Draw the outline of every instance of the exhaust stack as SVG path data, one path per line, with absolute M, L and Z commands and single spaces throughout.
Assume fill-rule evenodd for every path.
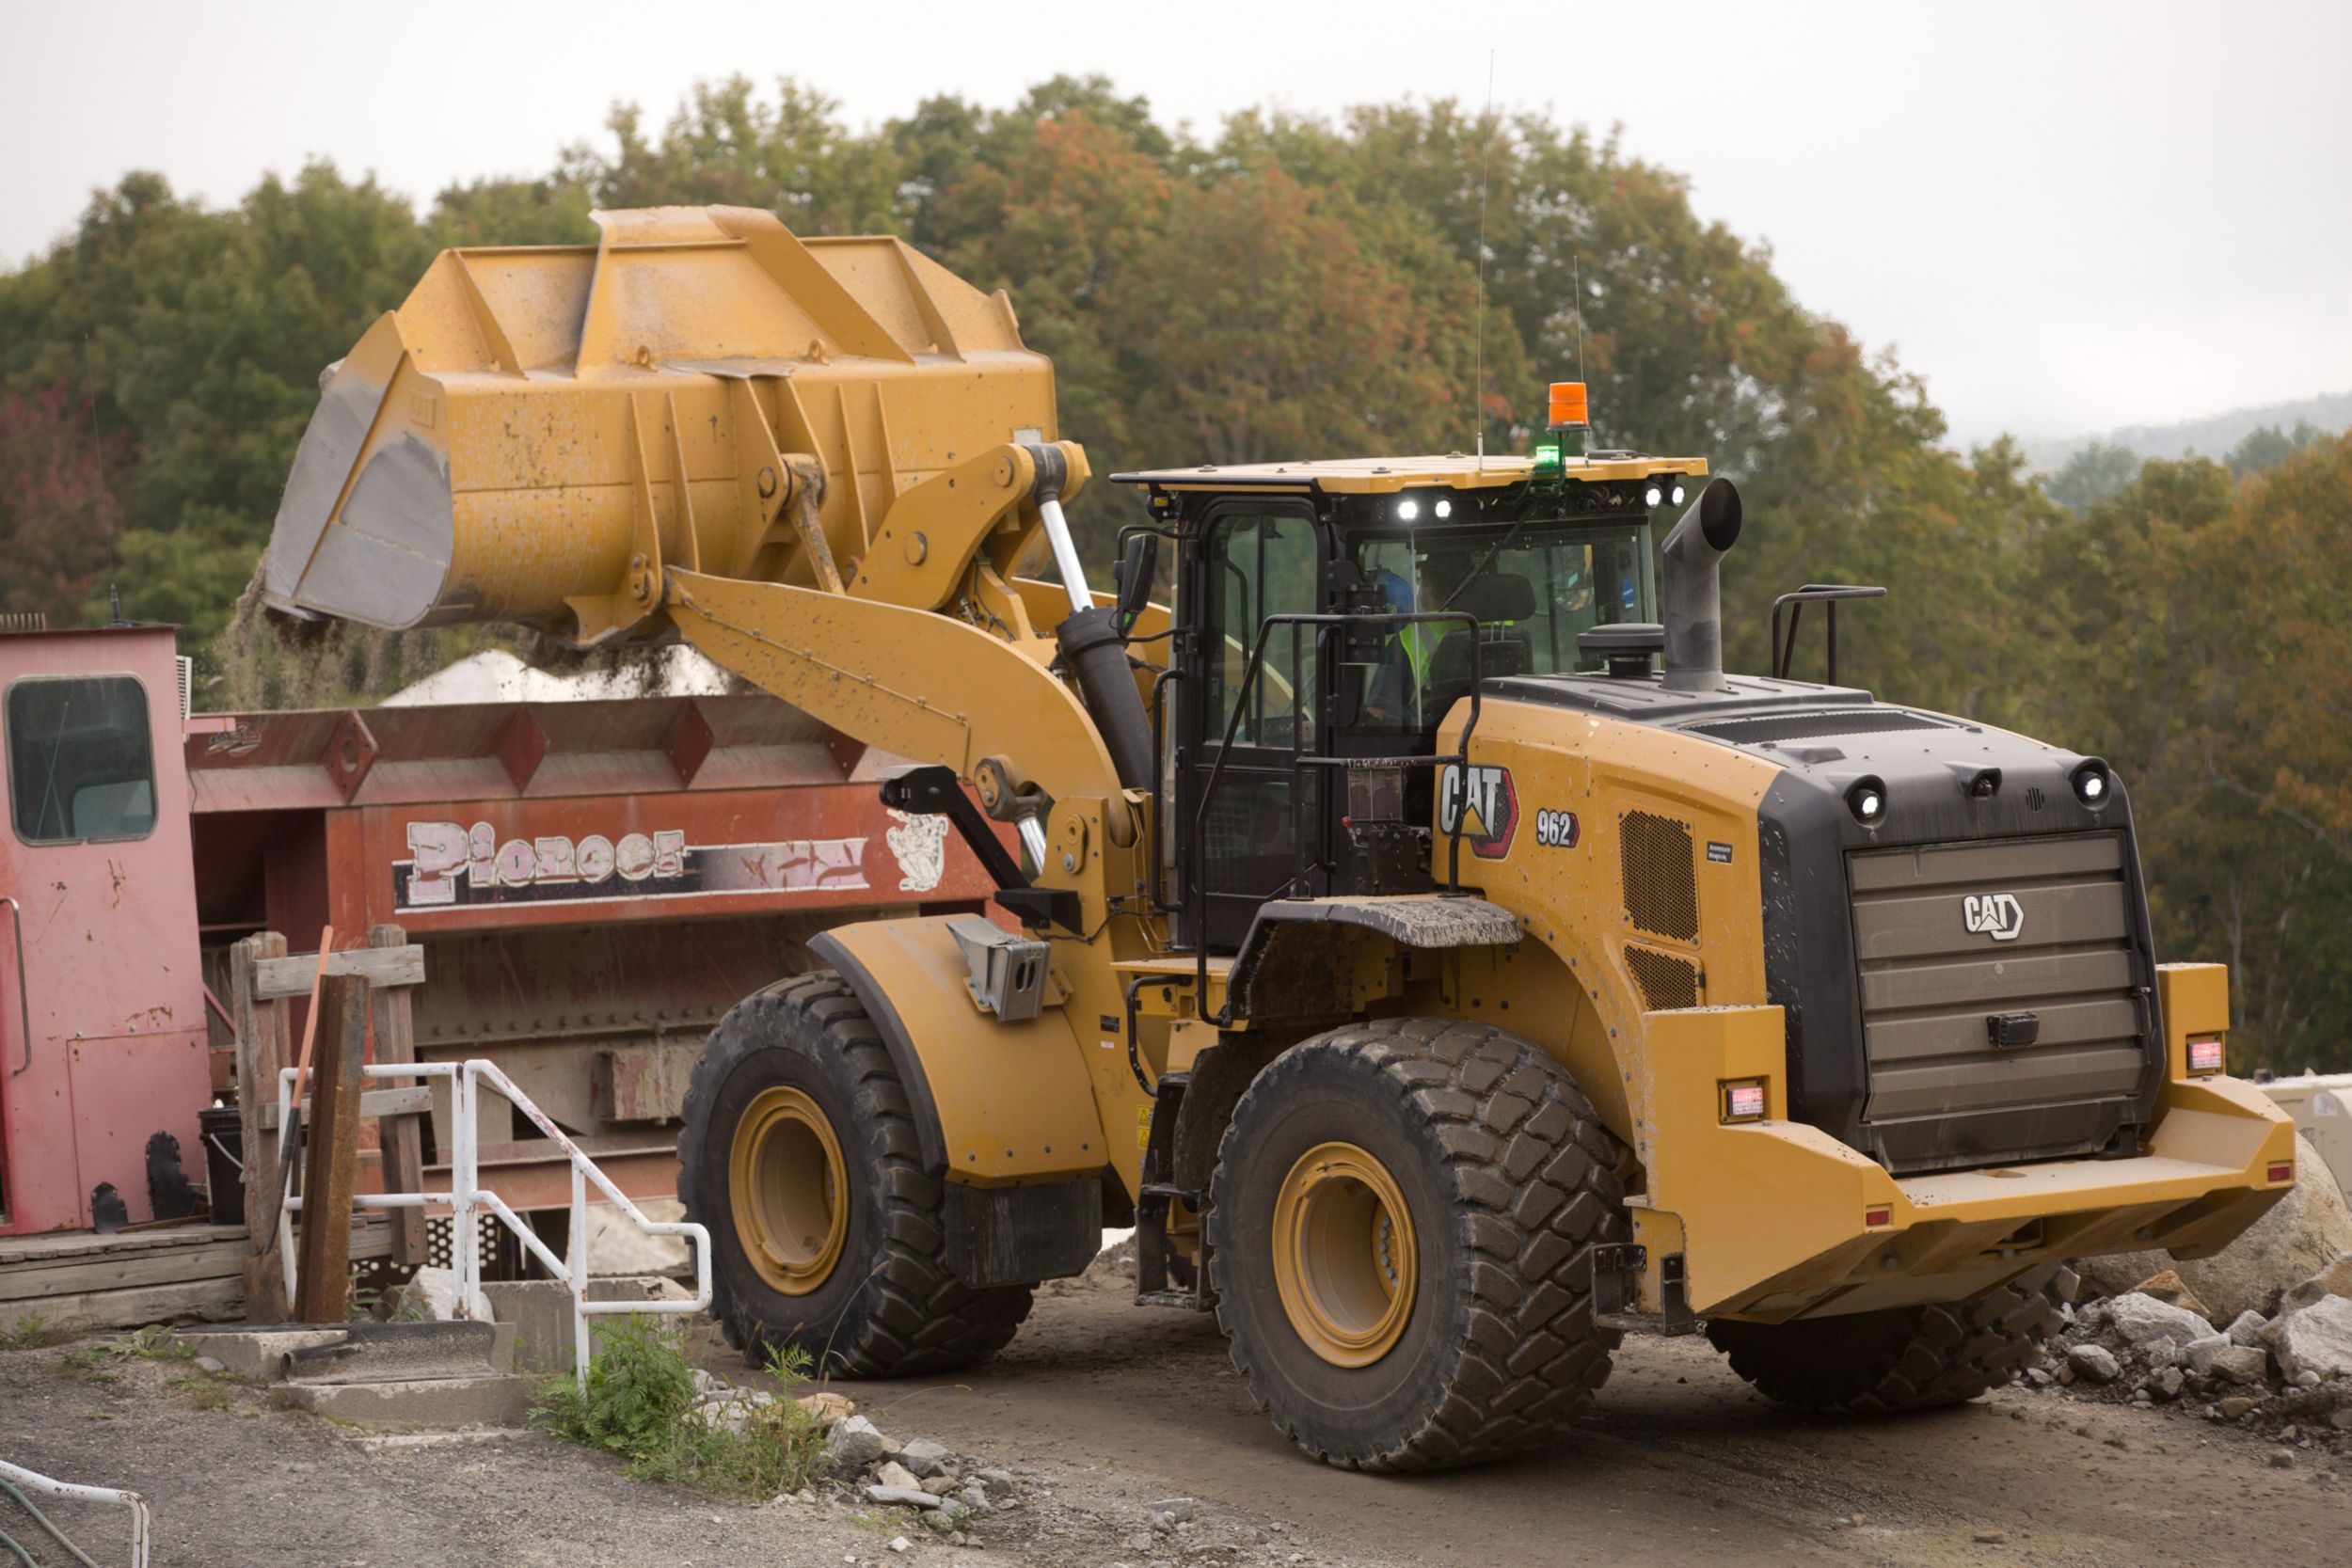
M 1722 626 L 1719 574 L 1720 561 L 1737 541 L 1743 518 L 1738 490 L 1727 479 L 1713 478 L 1666 537 L 1662 549 L 1661 613 L 1665 626 L 1663 686 L 1669 689 L 1693 691 L 1713 689 L 1722 683 Z

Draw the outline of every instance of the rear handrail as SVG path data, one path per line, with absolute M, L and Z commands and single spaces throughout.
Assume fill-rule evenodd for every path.
M 1186 901 L 1194 907 L 1196 966 L 1194 1003 L 1196 1017 L 1219 1028 L 1232 1022 L 1231 994 L 1214 1015 L 1208 1011 L 1207 894 L 1203 878 L 1204 833 L 1210 809 L 1249 696 L 1263 673 L 1267 639 L 1276 626 L 1291 626 L 1292 649 L 1290 765 L 1295 775 L 1308 767 L 1342 768 L 1388 765 L 1469 768 L 1470 741 L 1480 717 L 1483 658 L 1479 619 L 1464 610 L 1274 614 L 1262 620 L 1219 745 L 1197 805 L 1186 852 L 1187 874 Z M 1298 626 L 1315 627 L 1319 686 L 1325 632 L 1354 626 L 1398 626 L 1432 623 L 1458 624 L 1470 630 L 1470 712 L 1454 753 L 1404 752 L 1332 757 L 1307 754 L 1299 736 Z M 1460 896 L 1459 867 L 1462 814 L 1457 812 L 1448 834 L 1449 849 L 1445 896 Z M 1300 791 L 1294 785 L 1292 806 L 1295 852 L 1303 861 L 1307 838 L 1300 816 Z M 1296 886 L 1300 873 L 1295 869 L 1287 886 Z
M 573 1370 L 583 1390 L 592 1352 L 587 1319 L 598 1315 L 701 1313 L 712 1299 L 710 1243 L 707 1227 L 693 1221 L 653 1221 L 492 1062 L 475 1057 L 460 1063 L 384 1064 L 362 1067 L 369 1079 L 445 1078 L 451 1086 L 452 1164 L 449 1192 L 355 1195 L 354 1204 L 376 1210 L 445 1206 L 453 1216 L 453 1265 L 458 1276 L 456 1317 L 469 1318 L 481 1283 L 480 1220 L 485 1212 L 507 1226 L 529 1251 L 571 1291 L 573 1317 Z M 560 1259 L 497 1194 L 480 1185 L 475 1114 L 478 1095 L 485 1085 L 520 1110 L 570 1161 L 569 1259 Z M 692 1243 L 697 1292 L 690 1301 L 589 1301 L 587 1189 L 591 1182 L 645 1235 L 685 1237 Z M 279 1228 L 285 1287 L 290 1301 L 295 1294 L 296 1262 L 292 1216 L 304 1201 L 295 1194 L 280 1209 Z M 281 1139 L 292 1123 L 294 1068 L 279 1072 L 278 1101 Z
M 141 1494 L 129 1490 L 66 1482 L 15 1465 L 0 1461 L 0 1478 L 48 1496 L 73 1500 L 112 1504 L 127 1508 L 132 1514 L 131 1568 L 148 1568 L 151 1531 L 151 1507 Z
M 21 1075 L 32 1066 L 34 1041 L 29 1021 L 29 977 L 24 961 L 22 928 L 22 909 L 16 897 L 0 895 L 0 900 L 9 905 L 15 947 L 16 975 L 21 1024 L 24 1035 L 24 1061 L 9 1073 L 11 1078 Z

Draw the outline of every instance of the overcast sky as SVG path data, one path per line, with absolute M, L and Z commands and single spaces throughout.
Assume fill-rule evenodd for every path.
M 2074 434 L 2352 388 L 2352 6 L 2338 0 L 2175 4 L 1515 4 L 1181 0 L 1172 6 L 701 0 L 699 5 L 410 0 L 376 5 L 0 0 L 0 260 L 16 263 L 70 228 L 92 189 L 142 166 L 216 204 L 317 154 L 423 199 L 458 178 L 544 171 L 562 144 L 595 135 L 614 100 L 640 102 L 658 123 L 697 77 L 795 74 L 838 99 L 851 123 L 878 122 L 937 92 L 1001 105 L 1052 72 L 1101 72 L 1196 128 L 1252 103 L 1327 112 L 1355 102 L 1485 96 L 1491 48 L 1498 103 L 1622 133 L 1631 153 L 1689 174 L 1699 212 L 1765 243 L 1801 298 L 1924 375 L 1960 439 Z

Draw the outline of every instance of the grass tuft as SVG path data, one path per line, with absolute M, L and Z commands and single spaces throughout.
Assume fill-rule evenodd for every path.
M 535 1390 L 531 1424 L 551 1435 L 620 1457 L 636 1479 L 673 1484 L 713 1497 L 754 1500 L 808 1486 L 824 1469 L 822 1431 L 816 1419 L 794 1401 L 793 1392 L 807 1381 L 810 1364 L 804 1351 L 770 1352 L 766 1370 L 783 1386 L 773 1403 L 731 1407 L 741 1430 L 713 1422 L 697 1403 L 693 1371 L 675 1336 L 647 1317 L 626 1317 L 603 1331 L 603 1349 L 592 1357 L 585 1392 L 568 1373 L 546 1377 Z
M 53 1347 L 80 1337 L 84 1330 L 73 1323 L 53 1322 L 39 1313 L 28 1313 L 7 1327 L 0 1327 L 0 1352 L 32 1350 Z
M 131 1333 L 71 1351 L 61 1360 L 66 1374 L 96 1382 L 115 1382 L 115 1373 L 109 1370 L 130 1360 L 185 1361 L 194 1359 L 196 1352 L 178 1338 L 170 1325 L 156 1324 L 145 1326 Z

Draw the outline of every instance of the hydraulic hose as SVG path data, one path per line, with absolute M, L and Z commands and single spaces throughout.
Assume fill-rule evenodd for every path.
M 7 1479 L 0 1477 L 0 1490 L 5 1490 L 41 1528 L 86 1568 L 99 1568 L 98 1564 L 85 1553 L 34 1505 L 25 1494 Z M 30 1555 L 20 1545 L 11 1540 L 7 1543 L 28 1563 L 38 1568 Z

